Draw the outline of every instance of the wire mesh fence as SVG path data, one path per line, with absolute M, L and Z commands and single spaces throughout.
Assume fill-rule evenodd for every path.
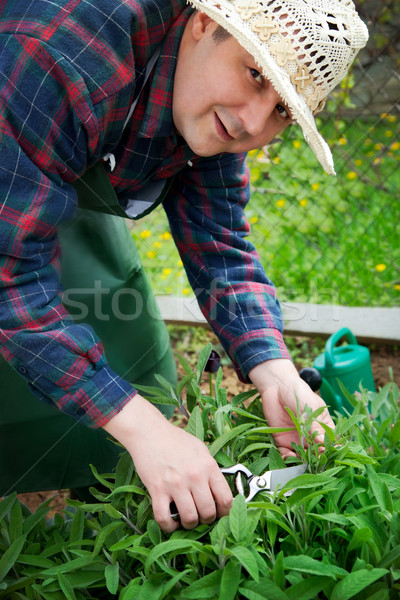
M 268 275 L 277 286 L 280 298 L 284 301 L 343 304 L 354 306 L 397 306 L 400 298 L 400 246 L 399 242 L 400 194 L 400 5 L 398 1 L 358 0 L 358 9 L 370 32 L 369 44 L 360 54 L 352 71 L 318 117 L 319 128 L 333 150 L 337 178 L 323 174 L 297 127 L 289 128 L 282 137 L 282 142 L 251 153 L 248 160 L 251 171 L 252 197 L 246 213 L 252 228 L 251 235 Z M 141 253 L 156 292 L 180 295 L 191 293 L 161 211 L 156 211 L 150 217 L 134 225 L 133 234 L 140 242 Z

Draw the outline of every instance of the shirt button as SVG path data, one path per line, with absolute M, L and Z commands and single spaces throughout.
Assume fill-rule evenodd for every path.
M 17 369 L 18 372 L 23 375 L 26 375 L 28 372 L 26 368 L 27 367 L 21 366 L 20 365 Z
M 81 407 L 76 410 L 76 414 L 79 416 L 82 416 L 86 414 L 86 412 L 84 408 Z

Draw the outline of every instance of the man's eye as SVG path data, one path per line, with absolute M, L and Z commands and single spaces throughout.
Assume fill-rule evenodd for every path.
M 291 118 L 291 116 L 288 111 L 283 105 L 277 103 L 276 108 L 281 116 L 286 119 L 287 118 Z
M 250 68 L 250 72 L 252 77 L 259 83 L 261 84 L 264 83 L 264 76 L 257 70 L 253 68 Z

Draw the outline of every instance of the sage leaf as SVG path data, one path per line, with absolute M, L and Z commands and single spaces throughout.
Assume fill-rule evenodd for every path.
M 14 565 L 18 558 L 21 552 L 26 540 L 26 533 L 15 539 L 11 545 L 4 553 L 0 560 L 0 582 L 2 582 L 5 577 L 10 570 Z
M 159 545 L 152 549 L 146 560 L 145 565 L 145 572 L 148 576 L 150 568 L 159 558 L 165 554 L 170 553 L 177 551 L 186 552 L 191 550 L 199 552 L 203 551 L 203 545 L 199 542 L 194 541 L 190 540 L 180 539 L 173 540 L 169 540 L 161 543 Z
M 196 437 L 202 441 L 204 441 L 204 429 L 201 412 L 199 406 L 195 406 L 191 414 L 186 427 L 186 431 Z
M 293 585 L 285 591 L 289 600 L 315 600 L 320 592 L 326 588 L 328 584 L 332 582 L 330 578 L 322 576 L 311 576 Z
M 253 426 L 250 424 L 246 423 L 237 426 L 227 431 L 216 439 L 209 447 L 210 454 L 214 457 L 216 453 L 226 445 L 226 444 L 240 435 Z
M 386 569 L 373 568 L 375 569 L 363 569 L 347 574 L 342 580 L 336 584 L 331 593 L 330 600 L 348 600 L 388 573 Z
M 223 570 L 222 578 L 218 600 L 235 600 L 238 588 L 240 583 L 241 577 L 241 571 L 238 567 L 236 561 L 228 561 Z
M 245 498 L 240 493 L 233 499 L 232 507 L 229 513 L 229 523 L 232 534 L 236 542 L 240 542 L 245 538 L 247 531 L 247 510 Z
M 105 568 L 105 572 L 106 586 L 108 590 L 111 594 L 116 594 L 118 590 L 119 580 L 119 565 L 117 561 L 115 564 L 110 564 Z
M 246 581 L 239 589 L 240 594 L 248 600 L 288 600 L 288 597 L 285 592 L 280 589 L 276 584 L 269 579 L 263 577 L 259 582 L 253 581 Z
M 253 552 L 249 549 L 243 546 L 237 546 L 232 548 L 226 549 L 227 555 L 233 555 L 240 563 L 248 573 L 255 581 L 259 581 L 259 572 L 257 562 Z
M 306 555 L 296 555 L 292 556 L 284 557 L 284 568 L 297 571 L 304 573 L 309 573 L 315 575 L 319 575 L 333 578 L 344 577 L 347 573 L 347 571 L 333 564 L 327 564 Z
M 220 568 L 219 570 L 214 571 L 191 584 L 180 593 L 180 598 L 191 600 L 208 599 L 216 597 L 219 594 L 223 572 Z
M 67 600 L 76 600 L 76 596 L 73 588 L 67 577 L 62 573 L 58 573 L 57 578 L 58 576 L 58 581 L 61 589 L 66 599 Z
M 392 516 L 394 509 L 392 499 L 388 487 L 385 482 L 380 479 L 378 474 L 370 465 L 366 465 L 366 469 L 369 481 L 374 495 L 382 511 L 388 511 Z

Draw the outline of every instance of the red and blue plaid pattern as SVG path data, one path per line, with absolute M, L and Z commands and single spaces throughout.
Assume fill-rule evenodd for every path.
M 282 317 L 273 286 L 266 277 L 255 250 L 245 238 L 249 231 L 243 212 L 249 195 L 245 156 L 225 155 L 209 159 L 198 159 L 174 132 L 171 109 L 173 79 L 180 40 L 191 9 L 185 8 L 185 0 L 29 0 L 7 0 L 0 5 L 0 134 L 0 346 L 3 356 L 18 370 L 38 396 L 91 427 L 103 426 L 136 392 L 132 385 L 113 372 L 107 364 L 101 344 L 90 326 L 74 323 L 62 304 L 57 227 L 72 217 L 78 203 L 72 183 L 107 153 L 114 153 L 117 165 L 109 177 L 121 202 L 149 181 L 177 176 L 164 204 L 174 238 L 202 309 L 230 355 L 242 380 L 252 367 L 265 360 L 288 356 L 282 340 Z M 140 89 L 147 62 L 160 45 L 161 55 L 126 130 L 123 126 L 136 90 Z

